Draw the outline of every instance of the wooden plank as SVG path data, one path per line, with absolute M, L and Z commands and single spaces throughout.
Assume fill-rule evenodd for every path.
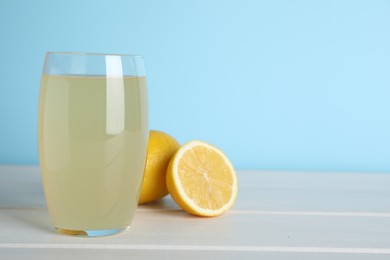
M 390 174 L 338 173 L 316 173 L 282 172 L 238 171 L 239 181 L 239 193 L 234 209 L 240 210 L 294 211 L 367 212 L 390 212 Z M 38 166 L 0 166 L 0 207 L 45 208 L 44 198 L 40 178 Z M 153 208 L 178 208 L 170 199 L 149 206 Z
M 180 211 L 138 211 L 131 229 L 119 235 L 95 240 L 91 239 L 69 237 L 54 233 L 50 226 L 46 210 L 3 209 L 0 212 L 0 243 L 39 243 L 43 244 L 58 243 L 105 244 L 146 245 L 163 245 L 238 246 L 315 247 L 372 248 L 390 248 L 390 217 L 352 217 L 305 215 L 251 214 L 229 213 L 217 218 L 203 218 L 193 217 Z
M 17 250 L 9 249 L 4 249 L 0 251 L 1 259 L 14 260 L 50 260 L 54 259 L 58 260 L 81 259 L 106 260 L 109 259 L 128 260 L 135 259 L 139 260 L 146 259 L 150 260 L 155 259 L 164 260 L 187 259 L 185 260 L 214 259 L 233 260 L 242 259 L 261 259 L 284 260 L 310 260 L 314 259 L 319 260 L 340 259 L 347 260 L 388 260 L 390 255 L 372 254 L 347 254 L 325 253 L 321 254 L 311 253 L 271 252 L 252 252 L 208 251 L 182 251 L 156 250 L 103 250 L 61 249 L 21 249 Z

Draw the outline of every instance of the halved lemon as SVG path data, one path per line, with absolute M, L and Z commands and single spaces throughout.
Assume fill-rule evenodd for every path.
M 236 199 L 238 188 L 237 176 L 232 164 L 223 152 L 214 146 L 204 142 L 195 140 L 184 144 L 175 154 L 170 161 L 167 172 L 166 180 L 169 193 L 179 206 L 189 213 L 200 216 L 217 216 L 225 212 L 232 207 Z

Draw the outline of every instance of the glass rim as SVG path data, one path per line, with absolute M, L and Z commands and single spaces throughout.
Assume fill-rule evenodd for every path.
M 46 56 L 51 55 L 70 55 L 89 56 L 116 56 L 125 57 L 138 58 L 142 58 L 143 60 L 143 56 L 142 55 L 134 54 L 126 54 L 110 53 L 106 53 L 88 52 L 75 52 L 59 51 L 61 52 L 53 51 L 48 51 L 47 53 L 46 51 Z

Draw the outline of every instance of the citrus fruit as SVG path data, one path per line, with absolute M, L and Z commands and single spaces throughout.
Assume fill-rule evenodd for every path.
M 169 162 L 173 154 L 180 148 L 180 144 L 171 136 L 161 131 L 151 130 L 149 134 L 149 139 L 147 157 L 146 166 L 145 170 L 143 183 L 139 201 L 139 204 L 143 204 L 149 202 L 155 201 L 162 198 L 168 194 L 168 191 L 166 185 L 166 173 Z
M 235 201 L 238 189 L 237 176 L 232 164 L 223 152 L 214 146 L 204 142 L 195 140 L 184 144 L 175 154 L 170 161 L 166 177 L 168 191 L 172 197 L 181 208 L 192 214 L 200 216 L 218 216 L 231 208 Z

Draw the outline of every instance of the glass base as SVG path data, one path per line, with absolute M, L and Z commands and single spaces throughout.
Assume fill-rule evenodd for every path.
M 125 227 L 116 229 L 95 230 L 73 230 L 55 227 L 55 230 L 59 233 L 67 235 L 75 236 L 80 237 L 98 237 L 109 236 L 117 234 L 122 232 L 128 229 L 130 227 L 128 226 Z

